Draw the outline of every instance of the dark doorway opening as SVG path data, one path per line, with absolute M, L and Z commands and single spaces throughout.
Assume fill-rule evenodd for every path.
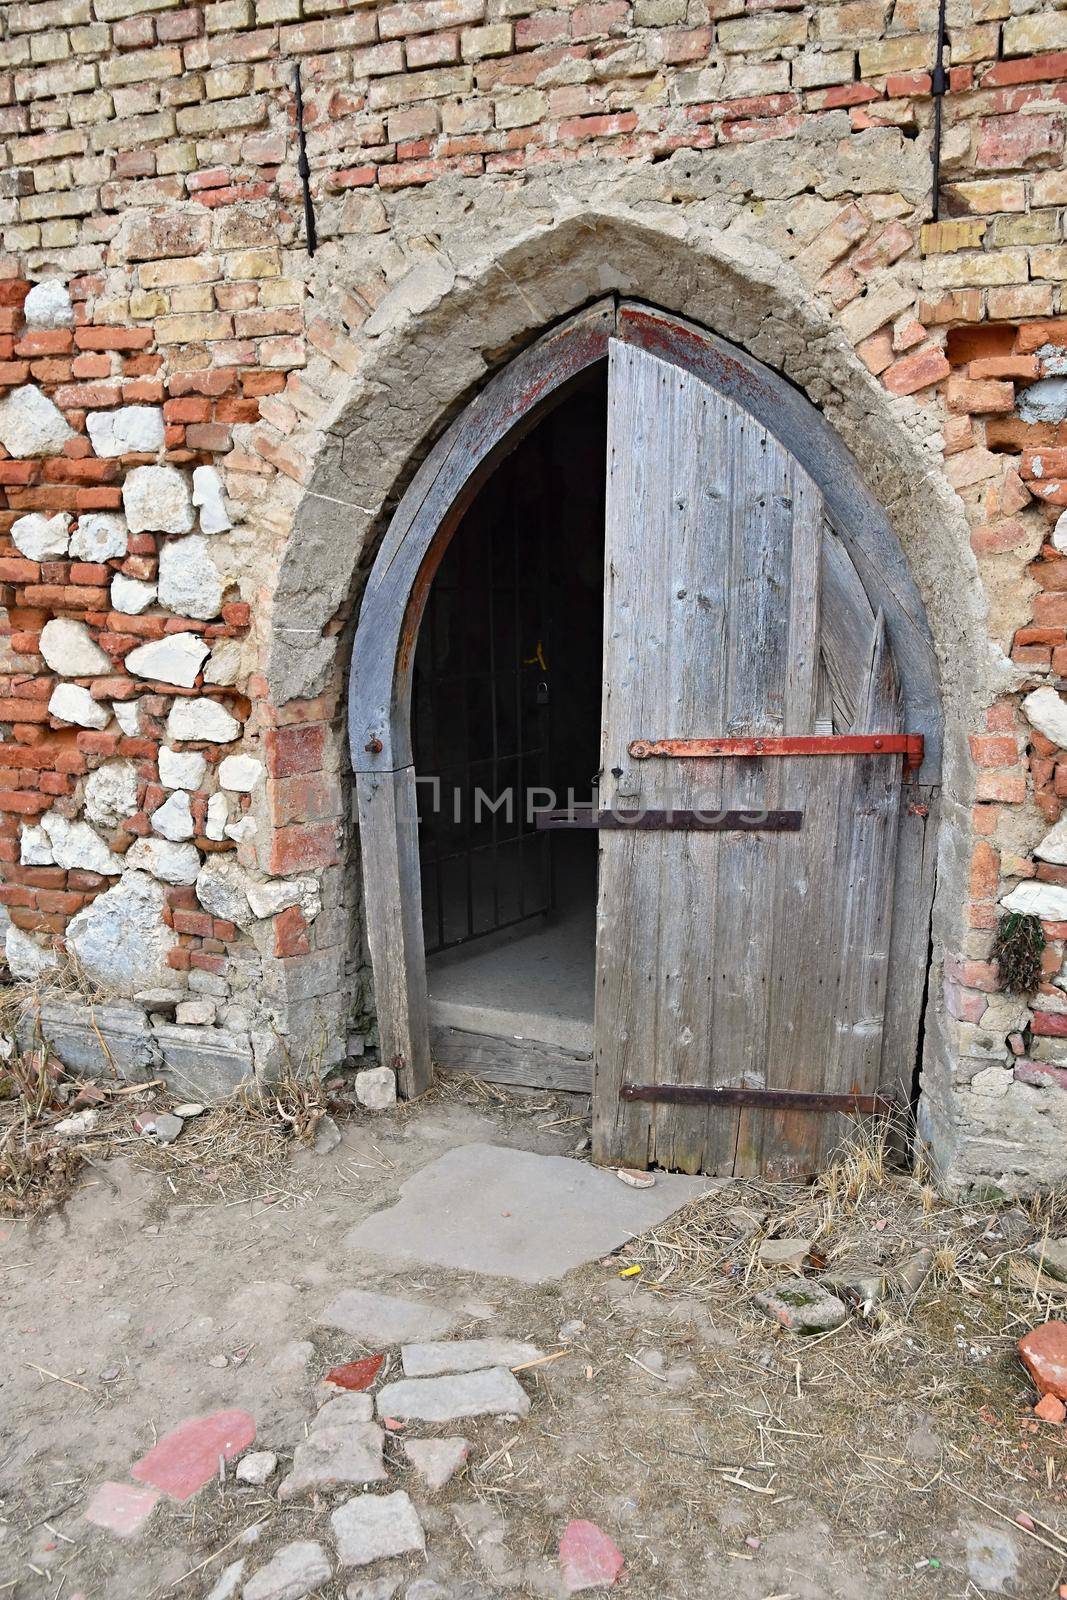
M 486 482 L 453 536 L 430 589 L 414 661 L 412 728 L 418 799 L 421 888 L 432 1024 L 487 1036 L 519 1037 L 581 1053 L 592 1049 L 597 843 L 596 832 L 541 832 L 535 823 L 536 810 L 591 802 L 600 763 L 606 415 L 606 368 L 594 368 L 519 444 Z

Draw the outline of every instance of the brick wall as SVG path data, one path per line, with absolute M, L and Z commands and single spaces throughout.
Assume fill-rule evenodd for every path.
M 948 1044 L 934 1120 L 960 1184 L 987 1173 L 1016 1188 L 1066 1170 L 1067 998 L 1059 984 L 1067 918 L 1067 849 L 1041 844 L 1067 797 L 1067 715 L 1029 697 L 1067 676 L 1067 437 L 1066 172 L 1067 10 L 1002 0 L 950 0 L 941 222 L 929 223 L 930 75 L 937 7 L 929 0 L 767 5 L 751 0 L 606 0 L 549 7 L 518 0 L 420 0 L 379 6 L 335 0 L 32 0 L 0 13 L 0 439 L 0 598 L 4 607 L 0 843 L 13 965 L 28 974 L 71 935 L 87 966 L 109 962 L 120 993 L 180 981 L 217 1046 L 269 1059 L 271 1038 L 324 1014 L 336 1052 L 359 989 L 339 707 L 352 587 L 330 570 L 303 576 L 280 606 L 308 488 L 347 509 L 357 568 L 432 430 L 506 347 L 487 313 L 486 350 L 448 381 L 425 353 L 407 358 L 406 380 L 427 394 L 418 426 L 385 405 L 376 431 L 343 455 L 352 490 L 318 491 L 340 419 L 369 404 L 378 350 L 409 335 L 486 261 L 567 216 L 627 210 L 668 237 L 714 237 L 735 261 L 740 307 L 748 253 L 854 350 L 854 367 L 879 383 L 895 426 L 970 527 L 958 582 L 986 619 L 991 667 L 943 648 L 947 690 L 973 680 L 961 717 L 970 757 L 957 771 L 953 850 L 970 855 L 969 886 L 946 874 L 951 914 L 941 915 L 934 1000 Z M 1047 922 L 1047 981 L 1031 1008 L 998 993 L 988 953 L 999 900 L 1022 884 Z M 291 85 L 301 63 L 319 251 L 305 251 Z M 118 887 L 129 979 L 115 960 L 113 915 L 88 909 Z M 159 862 L 157 814 L 178 794 L 164 821 L 179 859 Z M 180 791 L 166 752 L 203 757 Z M 951 616 L 953 600 L 929 580 L 927 602 Z M 272 672 L 281 638 L 301 670 Z M 780 353 L 766 324 L 757 354 L 777 364 Z M 537 288 L 529 286 L 524 332 L 538 326 Z M 27 388 L 56 407 L 27 418 Z M 227 788 L 234 754 L 256 762 Z M 135 472 L 169 468 L 152 493 Z M 174 642 L 146 668 L 140 646 Z M 625 285 L 628 264 L 612 259 L 603 272 Z M 822 404 L 819 372 L 797 376 Z M 740 311 L 724 299 L 719 332 Z

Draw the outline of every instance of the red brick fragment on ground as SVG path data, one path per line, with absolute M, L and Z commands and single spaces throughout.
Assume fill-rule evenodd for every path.
M 613 1586 L 623 1570 L 624 1558 L 611 1539 L 594 1523 L 583 1520 L 573 1520 L 566 1527 L 559 1543 L 559 1561 L 565 1589 L 570 1594 L 587 1589 Z
M 224 1410 L 203 1417 L 187 1419 L 166 1435 L 132 1468 L 131 1475 L 140 1482 L 146 1483 L 179 1501 L 186 1501 L 216 1475 L 220 1456 L 228 1461 L 248 1448 L 255 1440 L 256 1426 L 253 1417 L 242 1410 Z
M 95 1491 L 84 1513 L 86 1521 L 105 1529 L 122 1538 L 130 1538 L 138 1533 L 150 1515 L 160 1497 L 158 1490 L 105 1480 Z
M 1056 1320 L 1050 1320 L 1029 1332 L 1019 1340 L 1020 1356 L 1031 1376 L 1040 1395 L 1050 1394 L 1067 1401 L 1067 1323 Z
M 384 1354 L 377 1354 L 340 1365 L 330 1370 L 326 1375 L 325 1381 L 342 1389 L 353 1391 L 363 1391 L 369 1389 L 376 1379 L 384 1361 Z
M 1063 1424 L 1067 1416 L 1067 1407 L 1062 1400 L 1052 1393 L 1046 1393 L 1034 1408 L 1034 1414 L 1042 1420 L 1056 1424 Z

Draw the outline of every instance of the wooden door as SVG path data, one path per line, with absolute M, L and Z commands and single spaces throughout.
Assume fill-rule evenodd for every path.
M 809 1109 L 803 1094 L 867 1096 L 877 1093 L 881 1061 L 903 757 L 884 753 L 640 760 L 631 747 L 644 741 L 899 733 L 903 725 L 897 679 L 881 614 L 875 614 L 843 545 L 829 526 L 821 492 L 793 455 L 753 416 L 698 375 L 630 342 L 610 341 L 602 808 L 654 813 L 760 809 L 802 812 L 798 831 L 700 832 L 686 826 L 609 828 L 600 833 L 593 1155 L 601 1162 L 695 1172 L 784 1175 L 815 1170 L 841 1135 L 843 1114 Z M 697 1090 L 695 1103 L 668 1097 L 671 1086 Z M 716 1100 L 706 1090 L 756 1092 Z M 661 1094 L 627 1099 L 634 1089 Z

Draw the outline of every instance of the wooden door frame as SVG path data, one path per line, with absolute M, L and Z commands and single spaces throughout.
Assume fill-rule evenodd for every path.
M 782 376 L 716 336 L 674 315 L 631 301 L 600 301 L 541 336 L 492 378 L 433 447 L 402 498 L 374 562 L 361 603 L 349 687 L 349 742 L 357 794 L 367 939 L 371 957 L 382 1062 L 396 1069 L 401 1093 L 410 1098 L 426 1090 L 433 1079 L 422 919 L 415 780 L 410 731 L 410 701 L 415 648 L 429 586 L 464 512 L 496 466 L 591 367 L 606 359 L 611 336 L 636 344 L 694 374 L 751 413 L 795 456 L 823 493 L 828 519 L 853 561 L 873 607 L 882 609 L 903 688 L 908 730 L 925 736 L 925 758 L 918 785 L 909 785 L 901 813 L 897 901 L 891 946 L 883 1090 L 907 1095 L 914 1067 L 925 987 L 942 747 L 942 719 L 936 657 L 921 597 L 887 516 L 865 485 L 856 461 L 821 412 Z

